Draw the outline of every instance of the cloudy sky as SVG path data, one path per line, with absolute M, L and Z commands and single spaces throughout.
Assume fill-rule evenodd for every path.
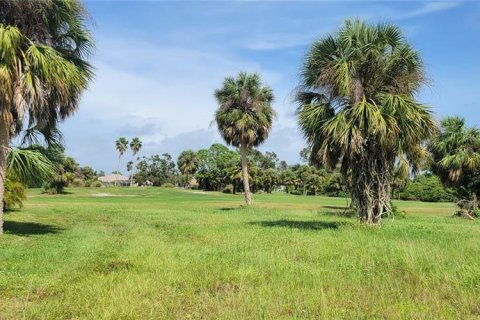
M 299 66 L 312 41 L 337 29 L 344 19 L 358 17 L 372 22 L 389 21 L 400 25 L 411 42 L 422 54 L 431 84 L 423 90 L 419 99 L 432 107 L 438 118 L 452 113 L 467 117 L 470 124 L 476 125 L 480 122 L 478 93 L 480 81 L 480 65 L 478 58 L 480 47 L 480 2 L 473 1 L 455 2 L 404 2 L 288 1 L 185 2 L 177 1 L 87 1 L 86 5 L 95 21 L 93 29 L 98 44 L 92 61 L 96 68 L 96 79 L 84 96 L 78 113 L 60 126 L 65 134 L 68 155 L 74 156 L 81 165 L 92 165 L 95 169 L 110 172 L 116 168 L 117 153 L 113 143 L 120 135 L 129 138 L 137 136 L 145 143 L 140 155 L 170 153 L 175 157 L 186 148 L 198 150 L 221 140 L 211 122 L 217 105 L 213 95 L 225 76 L 237 74 L 241 70 L 260 73 L 264 81 L 274 89 L 276 100 L 274 106 L 279 114 L 270 137 L 260 149 L 264 151 L 275 151 L 281 159 L 291 163 L 299 161 L 299 150 L 305 145 L 296 125 L 292 92 L 298 82 Z

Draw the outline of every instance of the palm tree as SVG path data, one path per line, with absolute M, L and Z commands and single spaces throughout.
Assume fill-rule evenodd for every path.
M 296 97 L 299 104 L 298 113 L 299 124 L 311 149 L 311 159 L 313 163 L 327 165 L 333 168 L 339 163 L 343 175 L 351 178 L 351 191 L 353 204 L 361 221 L 370 224 L 378 224 L 382 216 L 391 212 L 390 197 L 394 163 L 400 158 L 404 159 L 414 170 L 418 169 L 421 156 L 426 153 L 421 144 L 436 132 L 437 126 L 428 108 L 415 100 L 415 95 L 425 80 L 423 65 L 418 53 L 407 42 L 400 29 L 394 25 L 386 24 L 371 25 L 357 20 L 353 21 L 347 20 L 338 32 L 316 41 L 309 50 L 301 74 L 302 81 Z
M 473 205 L 473 210 L 477 209 L 478 175 L 474 173 L 477 171 L 480 164 L 480 130 L 477 128 L 466 128 L 464 119 L 459 117 L 446 117 L 441 123 L 441 130 L 440 134 L 433 138 L 429 146 L 432 157 L 432 171 L 438 175 L 444 185 L 456 187 L 460 193 L 467 191 L 471 197 Z
M 246 204 L 252 203 L 249 181 L 248 177 L 247 154 L 249 148 L 258 146 L 266 140 L 272 127 L 273 118 L 275 117 L 275 112 L 271 105 L 274 98 L 273 92 L 271 88 L 262 84 L 259 74 L 248 74 L 244 72 L 240 72 L 236 78 L 228 77 L 224 80 L 223 87 L 215 91 L 215 95 L 219 105 L 215 115 L 215 118 L 220 134 L 228 145 L 232 145 L 240 149 L 242 165 L 242 171 L 245 200 Z
M 134 161 L 135 159 L 136 154 L 140 151 L 140 150 L 142 146 L 142 142 L 141 141 L 138 137 L 134 137 L 130 143 L 130 148 L 132 151 L 132 156 Z M 133 173 L 134 168 L 134 164 L 132 161 L 132 172 L 131 176 L 130 185 L 131 187 L 133 184 L 133 177 L 134 171 Z
M 194 174 L 197 170 L 199 166 L 200 162 L 198 157 L 196 153 L 194 151 L 190 150 L 185 150 L 179 156 L 177 161 L 177 165 L 181 173 L 186 175 L 186 185 L 190 185 L 189 175 Z
M 3 202 L 7 163 L 10 142 L 25 128 L 36 127 L 46 130 L 54 130 L 58 122 L 73 114 L 77 108 L 80 95 L 86 88 L 93 75 L 92 68 L 87 61 L 93 46 L 93 41 L 86 26 L 89 20 L 88 15 L 78 0 L 62 1 L 39 0 L 37 1 L 3 1 L 0 7 L 0 171 L 0 203 Z M 3 211 L 0 207 L 0 234 L 3 233 Z
M 128 148 L 128 142 L 125 137 L 120 137 L 120 138 L 116 140 L 115 145 L 116 143 L 116 148 L 119 153 L 118 163 L 117 168 L 117 174 L 119 174 L 120 162 L 121 158 Z M 115 181 L 115 186 L 117 186 L 117 178 Z
M 133 169 L 133 161 L 128 161 L 127 164 L 127 172 L 131 172 L 130 174 L 132 177 L 133 173 L 132 171 Z

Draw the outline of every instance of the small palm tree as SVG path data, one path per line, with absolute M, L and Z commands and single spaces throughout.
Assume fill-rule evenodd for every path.
M 391 212 L 390 198 L 394 164 L 400 158 L 405 159 L 413 169 L 418 168 L 419 162 L 425 152 L 421 145 L 436 132 L 437 126 L 428 108 L 416 101 L 415 96 L 425 79 L 423 65 L 418 53 L 409 44 L 398 27 L 388 24 L 370 25 L 364 22 L 347 20 L 344 25 L 336 34 L 326 36 L 313 44 L 306 58 L 301 75 L 302 81 L 296 98 L 299 104 L 298 113 L 299 124 L 311 148 L 310 160 L 314 163 L 328 165 L 333 168 L 340 164 L 343 175 L 351 179 L 351 190 L 352 200 L 361 221 L 370 224 L 378 224 L 382 216 Z
M 438 175 L 443 184 L 465 190 L 470 193 L 473 204 L 473 210 L 478 208 L 477 200 L 478 197 L 476 188 L 477 182 L 474 172 L 480 165 L 480 130 L 477 128 L 466 128 L 464 119 L 459 117 L 447 117 L 441 123 L 441 130 L 440 134 L 433 138 L 429 146 L 429 149 L 432 155 L 432 171 Z
M 81 93 L 86 89 L 93 75 L 91 67 L 87 61 L 93 46 L 93 41 L 87 28 L 89 16 L 78 0 L 62 1 L 39 0 L 37 1 L 3 1 L 0 6 L 0 122 L 0 203 L 3 202 L 4 188 L 10 143 L 24 128 L 37 127 L 44 131 L 54 130 L 58 122 L 73 114 L 77 108 Z M 3 233 L 3 208 L 0 206 L 0 234 Z
M 194 174 L 197 170 L 200 163 L 198 156 L 194 151 L 190 150 L 187 150 L 182 152 L 178 158 L 177 163 L 177 165 L 181 173 L 186 175 L 186 186 L 190 185 L 189 175 Z
M 133 167 L 133 161 L 128 161 L 127 164 L 127 172 L 131 172 L 130 175 L 133 175 L 133 171 L 132 173 Z
M 117 139 L 115 143 L 117 151 L 119 152 L 119 155 L 117 169 L 117 173 L 119 173 L 120 163 L 121 158 L 128 148 L 128 142 L 125 137 L 119 137 L 121 138 Z M 115 186 L 117 186 L 117 178 L 115 181 Z
M 274 99 L 273 92 L 271 88 L 262 84 L 259 74 L 248 74 L 244 72 L 240 72 L 236 78 L 229 77 L 224 80 L 223 87 L 215 91 L 215 95 L 220 107 L 216 110 L 215 118 L 220 134 L 228 145 L 232 145 L 240 149 L 242 165 L 242 171 L 245 199 L 246 204 L 252 204 L 252 199 L 250 190 L 247 159 L 248 149 L 259 145 L 267 139 L 272 127 L 272 123 L 275 116 L 275 112 L 271 105 Z
M 130 143 L 130 148 L 132 151 L 132 155 L 134 161 L 135 159 L 135 157 L 140 150 L 142 146 L 142 142 L 141 141 L 138 137 L 134 137 Z M 134 172 L 133 171 L 135 167 L 133 161 L 132 162 L 132 172 L 130 180 L 130 186 L 134 185 L 133 184 L 133 176 Z

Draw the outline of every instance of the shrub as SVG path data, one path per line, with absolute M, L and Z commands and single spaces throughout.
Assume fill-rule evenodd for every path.
M 441 183 L 438 177 L 430 174 L 426 174 L 418 176 L 413 180 L 409 182 L 404 190 L 400 194 L 401 199 L 406 200 L 417 200 L 429 202 L 448 202 L 455 201 L 456 196 L 454 190 L 444 187 Z
M 85 185 L 85 183 L 83 179 L 80 179 L 76 178 L 69 184 L 73 187 L 84 187 Z
M 102 182 L 97 180 L 98 181 L 95 181 L 91 182 L 90 187 L 98 188 L 103 186 Z
M 222 193 L 228 194 L 232 194 L 233 192 L 233 185 L 229 184 L 230 185 L 225 186 L 222 191 Z
M 169 182 L 162 184 L 161 187 L 164 188 L 174 188 L 175 186 L 171 183 L 167 183 Z
M 16 208 L 20 208 L 23 206 L 23 202 L 26 198 L 25 188 L 23 184 L 17 181 L 12 180 L 7 178 L 5 182 L 4 207 L 7 211 Z

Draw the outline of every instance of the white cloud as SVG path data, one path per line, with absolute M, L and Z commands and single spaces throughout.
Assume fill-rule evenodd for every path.
M 405 15 L 404 19 L 405 18 L 408 18 L 421 16 L 429 14 L 440 11 L 442 11 L 450 9 L 457 7 L 460 3 L 461 2 L 426 2 L 428 3 L 424 3 L 422 7 Z
M 69 120 L 64 127 L 68 151 L 82 164 L 88 164 L 110 171 L 114 169 L 112 160 L 117 157 L 113 142 L 120 136 L 130 137 L 139 136 L 144 143 L 143 155 L 168 152 L 174 154 L 186 148 L 208 147 L 213 141 L 221 142 L 214 129 L 209 128 L 217 105 L 213 95 L 214 90 L 220 86 L 225 76 L 234 75 L 241 70 L 260 73 L 264 81 L 274 87 L 283 79 L 279 73 L 264 69 L 259 64 L 210 49 L 186 48 L 175 46 L 162 46 L 137 40 L 126 43 L 120 40 L 100 40 L 99 55 L 95 64 L 97 68 L 96 78 L 83 99 L 77 116 Z M 284 101 L 290 92 L 276 92 L 279 108 L 279 119 L 277 124 L 286 124 L 290 121 Z M 84 133 L 86 128 L 90 128 L 91 132 Z

